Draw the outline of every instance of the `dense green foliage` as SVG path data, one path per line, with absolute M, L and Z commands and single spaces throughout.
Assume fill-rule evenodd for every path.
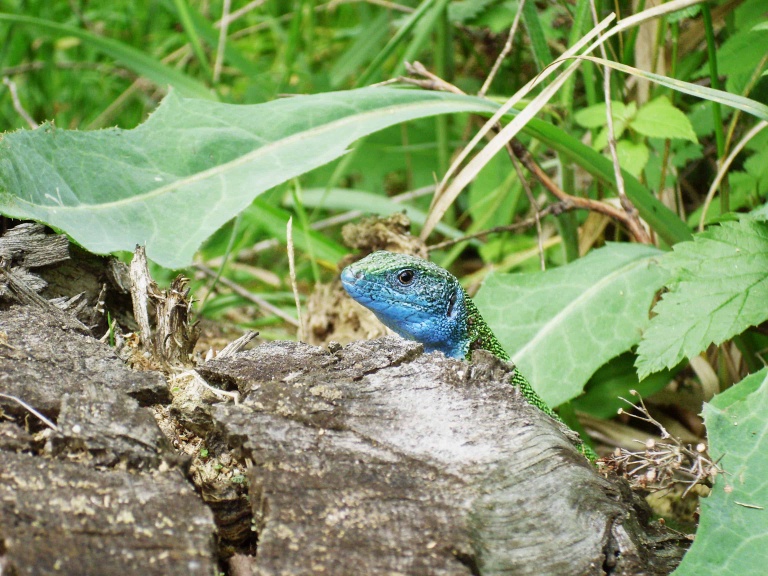
M 703 505 L 700 532 L 679 573 L 694 573 L 701 565 L 724 574 L 758 573 L 764 566 L 757 549 L 738 552 L 740 539 L 768 537 L 762 510 L 743 506 L 764 503 L 768 454 L 755 443 L 765 435 L 763 364 L 766 351 L 768 215 L 768 6 L 764 0 L 665 3 L 640 27 L 632 19 L 631 2 L 595 2 L 601 19 L 620 9 L 620 25 L 608 24 L 605 44 L 555 67 L 550 64 L 594 27 L 589 1 L 525 2 L 508 53 L 485 93 L 479 94 L 516 20 L 520 3 L 513 0 L 291 1 L 235 2 L 227 15 L 222 1 L 173 0 L 105 3 L 0 0 L 0 64 L 5 82 L 0 117 L 0 208 L 5 214 L 45 220 L 96 252 L 130 249 L 134 242 L 146 242 L 149 255 L 164 266 L 186 266 L 201 243 L 200 259 L 294 317 L 285 257 L 286 223 L 292 215 L 301 292 L 334 276 L 336 261 L 346 253 L 338 224 L 366 213 L 386 214 L 405 209 L 432 245 L 447 238 L 461 241 L 432 251 L 431 258 L 454 271 L 472 289 L 492 266 L 497 272 L 480 291 L 476 302 L 506 347 L 549 401 L 562 402 L 565 417 L 575 408 L 598 419 L 603 438 L 630 447 L 627 439 L 659 431 L 630 429 L 631 419 L 605 421 L 635 388 L 657 414 L 665 413 L 694 442 L 700 433 L 692 424 L 703 407 L 713 460 L 720 457 L 729 476 L 718 476 L 712 497 Z M 434 186 L 483 123 L 469 111 L 488 115 L 534 78 L 500 122 L 528 155 L 521 180 L 503 146 L 479 140 L 446 181 L 448 192 L 433 206 Z M 406 62 L 416 62 L 470 97 L 426 91 L 355 90 L 406 73 Z M 210 318 L 241 322 L 244 300 L 202 279 L 195 289 L 210 292 L 204 311 Z M 267 337 L 283 337 L 294 329 L 267 312 L 256 322 Z M 461 236 L 523 221 L 528 225 L 476 238 Z M 617 158 L 610 151 L 609 106 Z M 606 96 L 603 64 L 612 68 Z M 719 530 L 733 523 L 727 544 Z M 541 230 L 533 224 L 537 207 L 541 212 Z

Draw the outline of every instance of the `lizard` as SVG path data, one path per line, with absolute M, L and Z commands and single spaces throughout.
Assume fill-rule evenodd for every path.
M 503 361 L 509 361 L 510 357 L 482 316 L 474 303 L 454 275 L 436 264 L 414 256 L 378 250 L 344 268 L 341 273 L 341 283 L 348 294 L 357 302 L 372 311 L 381 322 L 403 338 L 420 342 L 427 353 L 438 351 L 449 357 L 470 360 L 473 350 L 486 350 Z M 562 424 L 563 420 L 543 401 L 516 367 L 510 383 L 517 386 L 528 402 Z M 577 448 L 592 463 L 598 457 L 589 446 L 581 442 Z

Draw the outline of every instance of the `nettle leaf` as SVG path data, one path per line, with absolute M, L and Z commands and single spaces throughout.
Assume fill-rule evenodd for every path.
M 651 101 L 639 109 L 630 123 L 630 127 L 637 132 L 649 137 L 676 139 L 685 139 L 697 143 L 697 138 L 690 121 L 683 112 L 673 106 L 666 96 L 662 96 Z
M 635 244 L 610 244 L 568 265 L 543 272 L 527 274 L 493 274 L 488 277 L 475 298 L 476 304 L 506 350 L 545 401 L 554 406 L 578 396 L 589 378 L 599 367 L 636 344 L 649 323 L 649 310 L 655 294 L 668 278 L 668 273 L 656 264 L 663 252 L 653 247 Z
M 699 234 L 691 241 L 675 244 L 672 252 L 664 257 L 662 265 L 670 270 L 676 279 L 654 309 L 656 314 L 638 347 L 637 371 L 641 378 L 655 371 L 673 366 L 683 359 L 700 353 L 712 343 L 718 344 L 768 319 L 768 225 L 761 221 L 743 219 L 738 222 L 727 222 Z
M 16 131 L 0 139 L 0 212 L 14 218 L 39 220 L 66 232 L 87 249 L 98 254 L 132 249 L 138 244 L 145 244 L 148 257 L 170 269 L 187 265 L 202 242 L 266 190 L 344 155 L 350 143 L 377 130 L 416 118 L 446 113 L 495 111 L 497 105 L 475 98 L 434 92 L 373 88 L 297 97 L 256 105 L 233 105 L 183 98 L 171 92 L 147 121 L 133 130 L 112 129 L 88 132 L 62 130 L 48 124 L 32 131 Z
M 720 465 L 727 473 L 717 477 L 710 496 L 701 500 L 701 517 L 695 541 L 672 576 L 697 576 L 701 574 L 716 574 L 720 576 L 736 576 L 765 573 L 768 560 L 768 522 L 766 518 L 768 502 L 768 379 L 768 368 L 749 376 L 725 392 L 714 397 L 711 403 L 705 404 L 703 414 L 708 434 L 710 455 L 715 459 L 721 458 Z

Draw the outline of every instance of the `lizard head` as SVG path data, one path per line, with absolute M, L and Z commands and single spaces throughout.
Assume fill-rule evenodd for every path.
M 423 343 L 427 352 L 441 351 L 448 356 L 464 358 L 468 349 L 466 314 L 466 294 L 455 277 L 440 267 L 420 258 L 383 251 L 378 251 L 346 267 L 341 274 L 342 285 L 353 299 L 372 311 L 380 321 L 402 337 Z

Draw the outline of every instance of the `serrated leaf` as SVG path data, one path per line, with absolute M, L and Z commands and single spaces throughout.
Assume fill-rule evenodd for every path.
M 489 276 L 475 298 L 480 311 L 516 364 L 546 402 L 554 406 L 578 396 L 587 381 L 599 367 L 636 344 L 648 323 L 649 311 L 654 295 L 669 276 L 655 262 L 664 253 L 653 247 L 635 244 L 610 244 L 566 266 L 534 274 L 496 274 Z
M 703 413 L 710 443 L 710 455 L 716 459 L 722 457 L 720 464 L 727 474 L 717 477 L 710 496 L 701 501 L 701 519 L 694 543 L 673 576 L 690 576 L 715 573 L 719 576 L 739 576 L 765 573 L 768 560 L 768 451 L 768 368 L 745 378 L 723 394 L 715 396 L 711 403 L 705 405 Z
M 630 123 L 630 127 L 639 133 L 649 137 L 676 139 L 685 139 L 697 143 L 697 138 L 690 121 L 683 112 L 673 106 L 666 97 L 662 96 L 651 101 L 639 109 L 636 115 Z
M 719 344 L 768 318 L 768 224 L 743 218 L 740 222 L 728 222 L 697 235 L 693 241 L 678 243 L 662 261 L 663 266 L 673 272 L 676 280 L 654 309 L 656 313 L 638 348 L 637 370 L 641 378 L 664 367 L 671 367 L 683 359 L 700 353 L 712 343 Z
M 496 105 L 476 98 L 430 92 L 377 88 L 290 98 L 259 105 L 237 106 L 183 98 L 172 92 L 145 123 L 133 130 L 112 129 L 89 132 L 59 130 L 48 124 L 34 131 L 18 131 L 4 136 L 0 144 L 0 212 L 15 218 L 40 220 L 65 231 L 88 250 L 99 253 L 133 249 L 136 244 L 146 244 L 147 256 L 163 266 L 174 268 L 190 264 L 195 251 L 203 241 L 265 190 L 343 155 L 351 142 L 383 128 L 415 118 L 464 111 L 495 111 Z

